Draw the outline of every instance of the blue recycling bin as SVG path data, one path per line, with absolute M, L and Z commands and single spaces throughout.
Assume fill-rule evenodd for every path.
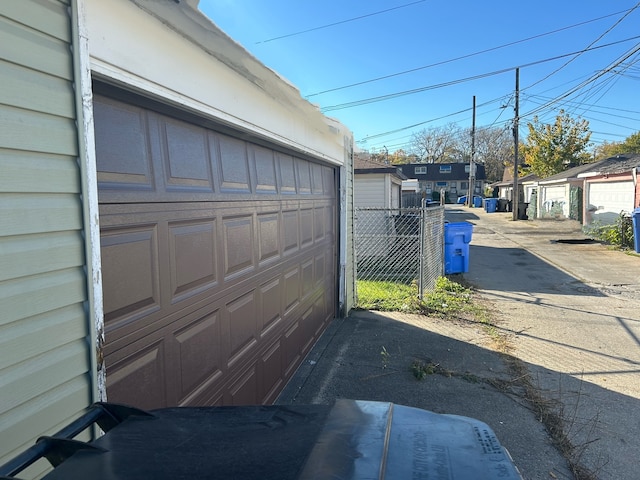
M 635 252 L 640 253 L 640 206 L 632 211 L 632 219 L 634 239 L 634 248 Z
M 473 206 L 476 208 L 481 208 L 482 206 L 482 197 L 478 196 L 474 196 L 473 199 Z
M 485 211 L 488 213 L 495 213 L 497 210 L 498 199 L 496 198 L 487 198 L 484 200 L 485 206 Z
M 469 268 L 469 244 L 472 237 L 473 225 L 468 222 L 454 222 L 452 223 L 445 223 L 444 230 L 445 243 L 444 254 L 444 268 L 445 274 L 466 273 Z

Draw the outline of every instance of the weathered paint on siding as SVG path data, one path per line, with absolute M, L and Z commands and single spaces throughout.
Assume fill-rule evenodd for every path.
M 0 106 L 0 273 L 0 429 L 0 464 L 35 442 L 38 436 L 52 433 L 75 417 L 93 398 L 90 345 L 91 331 L 87 310 L 87 290 L 83 230 L 83 209 L 75 100 L 73 81 L 72 33 L 68 1 L 48 0 L 5 0 L 0 3 Z M 20 476 L 36 476 L 46 468 L 46 462 L 40 462 Z
M 354 232 L 354 179 L 352 139 L 351 138 L 344 144 L 350 146 L 346 150 L 345 161 L 345 165 L 341 170 L 344 174 L 344 182 L 341 186 L 341 198 L 345 196 L 344 209 L 341 213 L 341 219 L 344 218 L 344 222 L 341 221 L 341 227 L 340 231 L 346 237 L 344 242 L 340 243 L 345 252 L 345 267 L 343 277 L 345 283 L 344 292 L 345 296 L 342 314 L 346 316 L 351 309 L 355 307 L 356 300 L 355 281 L 355 264 L 354 243 L 355 239 Z

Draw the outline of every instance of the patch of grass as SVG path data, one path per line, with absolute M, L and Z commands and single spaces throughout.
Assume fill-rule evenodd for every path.
M 472 301 L 472 293 L 470 289 L 446 277 L 438 277 L 433 291 L 426 292 L 422 301 L 418 299 L 418 286 L 414 283 L 409 284 L 381 281 L 358 280 L 357 285 L 358 308 L 382 311 L 395 311 L 426 314 L 439 316 L 444 318 L 449 317 L 455 317 L 461 314 L 472 314 L 476 316 L 483 314 Z
M 357 294 L 358 308 L 369 310 L 412 312 L 418 312 L 418 289 L 416 284 L 407 284 L 385 281 L 380 281 L 358 280 L 357 285 Z
M 436 281 L 434 290 L 426 294 L 420 303 L 420 307 L 423 313 L 434 314 L 445 317 L 453 316 L 460 313 L 469 311 L 473 309 L 473 305 L 470 290 L 458 283 L 451 280 L 446 277 L 439 277 Z

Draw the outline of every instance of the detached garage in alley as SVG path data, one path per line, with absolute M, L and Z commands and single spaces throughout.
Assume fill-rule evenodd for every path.
M 0 131 L 0 308 L 0 370 L 2 374 L 0 414 L 0 462 L 73 419 L 92 401 L 107 400 L 147 408 L 177 405 L 225 405 L 272 402 L 331 319 L 349 311 L 353 300 L 351 218 L 353 177 L 351 132 L 302 98 L 294 87 L 256 60 L 197 10 L 197 1 L 117 0 L 11 0 L 0 3 L 0 108 L 2 127 Z M 34 475 L 46 467 L 35 465 Z

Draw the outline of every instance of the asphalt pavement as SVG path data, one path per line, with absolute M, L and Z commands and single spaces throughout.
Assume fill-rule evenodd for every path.
M 490 305 L 499 330 L 514 348 L 510 353 L 522 361 L 544 398 L 564 417 L 566 429 L 580 463 L 595 473 L 595 478 L 623 480 L 639 478 L 636 465 L 640 444 L 640 257 L 610 250 L 601 244 L 583 242 L 584 236 L 577 222 L 552 220 L 513 221 L 510 213 L 491 213 L 458 205 L 446 207 L 448 221 L 468 221 L 475 226 L 469 250 L 469 271 L 463 275 Z M 495 351 L 492 338 L 481 325 L 453 319 L 446 320 L 411 314 L 365 311 L 353 311 L 348 318 L 335 320 L 319 340 L 277 400 L 281 404 L 330 403 L 339 398 L 386 401 L 432 411 L 473 417 L 488 424 L 511 454 L 524 479 L 574 479 L 565 458 L 555 448 L 547 431 L 522 394 L 504 356 Z M 431 373 L 419 381 L 412 373 L 413 365 L 428 366 Z

